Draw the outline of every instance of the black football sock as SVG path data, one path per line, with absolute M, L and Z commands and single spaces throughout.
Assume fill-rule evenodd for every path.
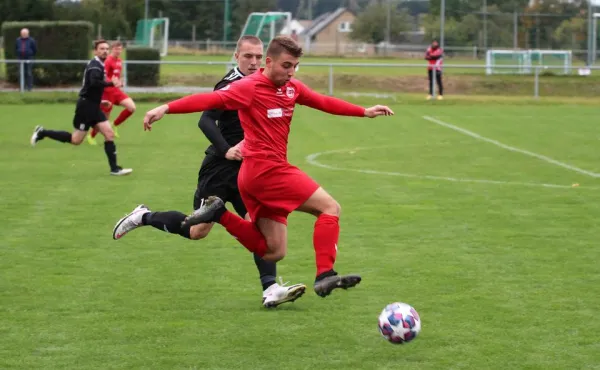
M 66 143 L 70 143 L 71 141 L 72 134 L 66 131 L 61 131 L 47 130 L 43 129 L 38 135 L 39 139 L 48 138 L 61 142 Z
M 114 142 L 112 141 L 105 141 L 104 146 L 105 152 L 107 156 L 109 164 L 111 171 L 118 171 L 117 160 L 117 155 L 116 146 Z
M 261 282 L 263 289 L 263 291 L 272 285 L 276 283 L 276 263 L 274 262 L 266 261 L 256 254 L 254 254 L 254 260 L 259 272 Z
M 333 276 L 337 275 L 337 271 L 336 273 L 333 269 L 331 270 L 329 270 L 322 273 L 316 277 L 315 282 L 317 282 L 327 277 Z
M 150 212 L 143 215 L 142 220 L 142 224 L 151 226 L 159 230 L 174 234 L 178 234 L 185 238 L 190 239 L 190 226 L 183 228 L 180 226 L 187 216 L 181 212 L 175 211 L 167 211 L 165 212 Z

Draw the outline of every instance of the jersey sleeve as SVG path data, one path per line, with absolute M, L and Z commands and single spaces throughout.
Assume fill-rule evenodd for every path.
M 335 115 L 363 117 L 365 113 L 365 108 L 358 106 L 337 98 L 324 95 L 316 92 L 311 89 L 298 80 L 294 80 L 294 85 L 297 87 L 298 91 L 297 103 L 303 105 Z
M 251 106 L 254 97 L 255 83 L 252 79 L 247 78 L 245 79 L 237 80 L 215 91 L 222 99 L 225 105 L 225 110 L 237 110 L 247 108 Z
M 254 82 L 247 83 L 247 79 L 243 79 L 232 83 L 222 89 L 208 93 L 201 93 L 187 96 L 183 98 L 168 103 L 169 111 L 170 114 L 178 114 L 198 112 L 215 109 L 228 110 L 237 110 L 250 107 L 254 94 Z

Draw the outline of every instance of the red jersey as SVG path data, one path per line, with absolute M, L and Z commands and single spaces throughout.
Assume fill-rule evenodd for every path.
M 426 52 L 425 59 L 428 60 L 428 69 L 431 70 L 435 69 L 439 71 L 441 71 L 443 62 L 443 49 L 440 47 L 434 49 L 430 47 L 429 46 Z
M 122 61 L 120 58 L 116 58 L 111 55 L 109 55 L 106 59 L 104 65 L 105 63 L 105 69 L 108 80 L 112 79 L 113 76 L 119 78 L 120 80 L 121 76 L 122 66 Z
M 315 92 L 298 80 L 293 79 L 281 87 L 276 86 L 269 78 L 263 75 L 261 71 L 234 82 L 221 89 L 212 93 L 196 94 L 169 103 L 169 113 L 188 113 L 213 109 L 237 110 L 244 133 L 244 142 L 242 153 L 244 157 L 259 157 L 282 161 L 287 161 L 287 146 L 291 123 L 295 105 L 299 104 L 307 106 L 329 113 L 338 115 L 363 117 L 365 112 L 364 108 L 339 99 L 323 95 Z

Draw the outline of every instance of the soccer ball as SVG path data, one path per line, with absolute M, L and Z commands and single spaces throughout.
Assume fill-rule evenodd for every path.
M 418 313 L 413 307 L 405 303 L 397 302 L 388 305 L 384 308 L 379 317 L 378 323 L 379 331 L 383 337 L 392 343 L 397 344 L 402 344 L 406 342 L 409 342 L 416 338 L 421 329 L 421 321 Z

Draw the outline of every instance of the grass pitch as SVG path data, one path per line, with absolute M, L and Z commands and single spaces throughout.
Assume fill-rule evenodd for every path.
M 115 221 L 142 201 L 154 210 L 190 210 L 197 173 L 207 143 L 196 126 L 198 115 L 168 116 L 149 133 L 142 132 L 141 117 L 150 106 L 141 104 L 138 112 L 126 123 L 117 142 L 120 164 L 135 168 L 131 177 L 110 178 L 102 147 L 74 147 L 45 140 L 32 149 L 27 142 L 35 124 L 70 131 L 73 105 L 0 105 L 0 195 L 3 216 L 0 225 L 0 368 L 17 369 L 111 368 L 202 369 L 396 369 L 409 366 L 421 369 L 567 369 L 598 368 L 600 363 L 599 276 L 598 221 L 600 214 L 600 156 L 597 149 L 597 107 L 582 105 L 474 104 L 448 101 L 443 104 L 395 105 L 395 117 L 372 120 L 334 117 L 299 107 L 292 126 L 289 160 L 307 171 L 342 204 L 341 234 L 337 267 L 341 273 L 360 272 L 365 280 L 356 288 L 321 299 L 310 290 L 298 302 L 269 311 L 260 307 L 261 289 L 252 257 L 218 225 L 205 241 L 190 241 L 149 228 L 136 230 L 117 242 L 110 238 Z M 313 285 L 312 216 L 293 214 L 289 221 L 289 254 L 278 267 L 285 280 Z M 418 310 L 424 323 L 421 335 L 409 345 L 395 346 L 381 339 L 376 326 L 377 316 L 386 304 L 396 301 L 408 302 Z M 505 148 L 424 119 L 425 115 L 496 142 L 564 163 L 571 168 Z

